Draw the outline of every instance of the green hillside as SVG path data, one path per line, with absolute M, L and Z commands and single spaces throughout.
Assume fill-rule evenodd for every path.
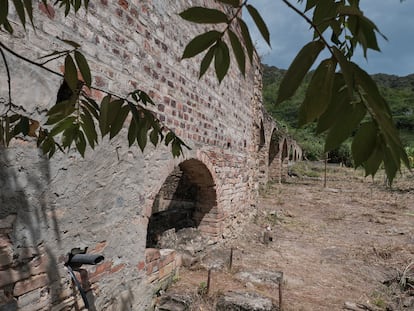
M 305 150 L 308 159 L 313 159 L 323 158 L 323 137 L 315 137 L 314 132 L 314 127 L 312 124 L 297 130 L 297 120 L 299 108 L 305 96 L 306 87 L 309 82 L 312 73 L 308 74 L 305 80 L 296 93 L 291 99 L 278 106 L 275 106 L 279 84 L 286 70 L 279 69 L 273 66 L 263 65 L 263 95 L 265 107 L 274 118 L 286 126 L 289 132 L 302 146 Z M 378 84 L 383 95 L 389 104 L 396 124 L 401 136 L 404 145 L 414 148 L 414 73 L 405 77 L 400 77 L 393 75 L 381 74 L 377 74 L 372 76 Z M 345 144 L 336 151 L 329 155 L 331 159 L 343 161 L 346 157 L 350 165 L 349 142 Z

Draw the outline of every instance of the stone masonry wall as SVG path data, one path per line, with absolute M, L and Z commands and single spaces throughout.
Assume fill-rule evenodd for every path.
M 103 140 L 95 150 L 88 150 L 84 159 L 72 151 L 67 154 L 58 153 L 50 160 L 43 156 L 29 137 L 13 140 L 9 149 L 0 148 L 0 310 L 82 310 L 83 302 L 64 265 L 65 257 L 71 249 L 88 247 L 88 253 L 103 254 L 106 260 L 96 266 L 83 266 L 75 273 L 87 292 L 90 310 L 146 310 L 150 308 L 154 272 L 153 267 L 165 268 L 154 277 L 164 279 L 177 267 L 173 252 L 161 251 L 159 256 L 149 258 L 150 249 L 146 251 L 147 228 L 154 201 L 165 180 L 180 163 L 189 163 L 190 176 L 202 189 L 201 193 L 210 199 L 198 201 L 200 229 L 214 238 L 220 239 L 228 216 L 255 205 L 259 183 L 265 183 L 268 177 L 267 159 L 271 137 L 275 124 L 265 114 L 261 101 L 261 72 L 257 56 L 252 66 L 248 65 L 244 79 L 233 62 L 228 77 L 219 85 L 212 71 L 199 81 L 198 74 L 200 58 L 180 61 L 183 48 L 193 37 L 205 28 L 182 21 L 176 14 L 189 6 L 198 4 L 217 5 L 214 1 L 117 0 L 90 1 L 89 12 L 82 11 L 64 18 L 62 10 L 46 8 L 39 1 L 35 11 L 36 32 L 29 26 L 26 31 L 17 27 L 13 37 L 0 32 L 1 41 L 24 56 L 36 59 L 54 50 L 69 48 L 58 37 L 80 43 L 91 66 L 95 86 L 123 96 L 137 87 L 149 93 L 155 102 L 156 115 L 191 147 L 183 157 L 174 160 L 165 146 L 149 147 L 142 154 L 136 145 L 128 149 L 125 128 L 122 136 L 111 141 Z M 46 120 L 45 109 L 54 104 L 61 79 L 33 66 L 24 63 L 7 53 L 12 79 L 13 101 L 26 115 Z M 0 97 L 6 97 L 5 66 L 0 64 Z M 62 67 L 59 60 L 47 64 L 55 71 Z M 260 133 L 264 133 L 264 144 L 260 145 Z M 97 99 L 103 95 L 95 91 Z

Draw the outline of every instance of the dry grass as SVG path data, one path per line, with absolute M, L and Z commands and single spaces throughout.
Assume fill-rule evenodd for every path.
M 388 305 L 397 310 L 414 310 L 403 308 L 403 299 L 407 294 L 402 285 L 411 290 L 413 274 L 414 242 L 414 177 L 407 172 L 395 180 L 392 190 L 385 186 L 382 173 L 374 179 L 364 178 L 362 171 L 339 167 L 328 167 L 327 188 L 323 187 L 323 178 L 308 176 L 316 173 L 324 175 L 320 164 L 313 166 L 309 163 L 302 163 L 295 168 L 301 177 L 290 178 L 284 185 L 272 184 L 262 190 L 262 196 L 255 213 L 238 225 L 237 230 L 241 234 L 234 238 L 223 240 L 220 244 L 224 249 L 235 248 L 233 273 L 226 271 L 214 271 L 210 291 L 207 295 L 200 296 L 192 310 L 211 310 L 218 295 L 229 290 L 258 292 L 266 296 L 275 298 L 275 285 L 246 283 L 235 278 L 237 271 L 284 271 L 284 285 L 285 311 L 341 310 L 345 301 L 370 305 L 384 311 Z M 201 282 L 206 282 L 207 271 L 201 269 L 194 271 L 181 269 L 180 280 L 169 290 L 177 292 L 190 292 L 196 295 Z M 268 246 L 261 243 L 263 232 L 269 226 L 273 241 Z M 390 278 L 398 280 L 387 285 L 382 283 Z

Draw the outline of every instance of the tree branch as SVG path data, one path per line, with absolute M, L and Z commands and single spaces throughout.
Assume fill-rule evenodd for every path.
M 11 109 L 12 98 L 11 97 L 11 77 L 9 68 L 8 63 L 6 57 L 2 48 L 0 48 L 0 52 L 2 56 L 5 66 L 7 74 L 8 86 L 8 103 L 9 107 L 6 113 Z M 1 41 L 0 43 L 1 45 Z
M 325 45 L 329 50 L 332 55 L 333 56 L 334 56 L 334 52 L 333 52 L 332 48 L 319 30 L 317 26 L 317 25 L 314 24 L 311 19 L 302 12 L 288 1 L 289 0 L 282 0 L 285 4 L 299 15 L 315 30 L 319 37 Z

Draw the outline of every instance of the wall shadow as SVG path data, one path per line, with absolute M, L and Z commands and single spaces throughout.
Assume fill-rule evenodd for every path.
M 50 168 L 47 158 L 36 155 L 32 156 L 34 163 L 27 159 L 22 151 L 15 149 L 6 149 L 0 145 L 0 309 L 13 310 L 25 307 L 22 303 L 25 299 L 18 299 L 29 293 L 36 296 L 37 292 L 41 293 L 42 289 L 46 288 L 51 303 L 58 300 L 61 295 L 62 289 L 58 263 L 52 252 L 44 242 L 43 238 L 44 230 L 49 227 L 53 228 L 54 237 L 59 245 L 61 241 L 58 222 L 54 208 L 48 204 L 48 186 L 50 182 Z M 31 280 L 46 279 L 48 284 L 42 286 L 31 284 Z

